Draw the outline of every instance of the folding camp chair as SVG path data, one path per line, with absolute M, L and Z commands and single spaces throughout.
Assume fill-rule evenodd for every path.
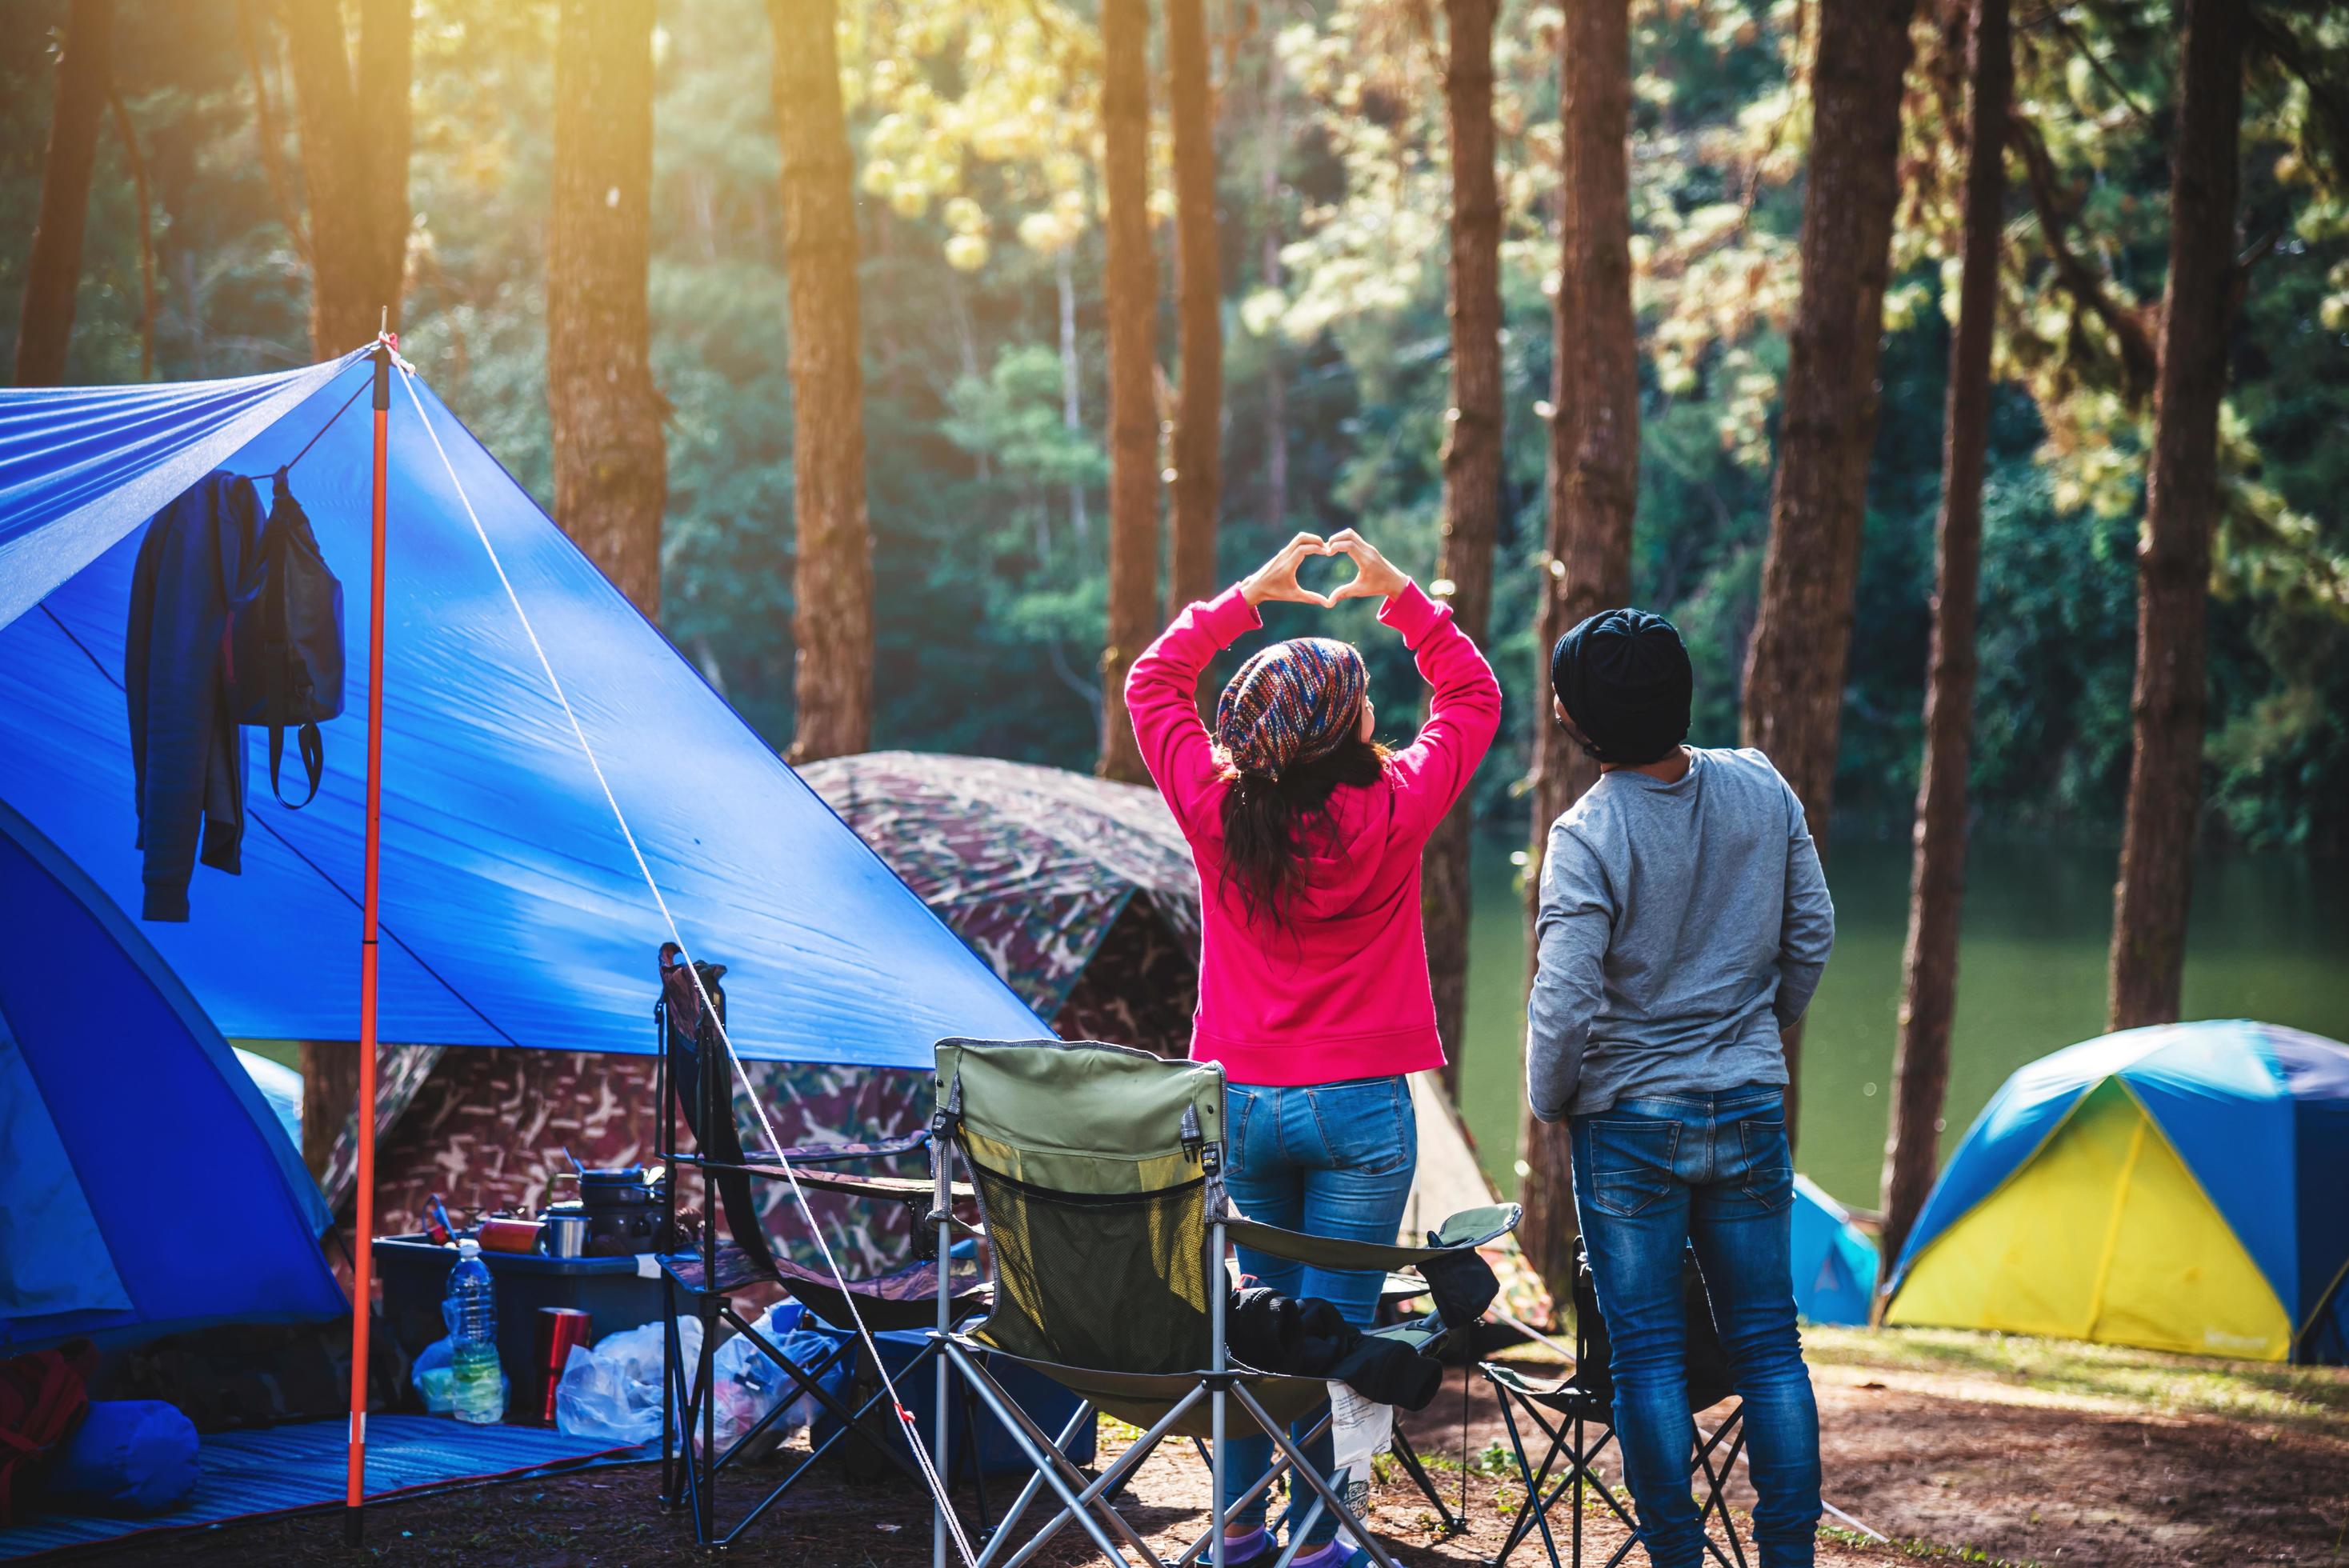
M 927 1222 L 934 1193 L 927 1179 L 849 1174 L 809 1167 L 907 1154 L 928 1143 L 927 1130 L 888 1140 L 745 1151 L 734 1121 L 729 1058 L 719 1032 L 725 1008 L 721 965 L 702 964 L 697 988 L 663 947 L 664 995 L 655 1012 L 663 1048 L 656 1085 L 662 1107 L 658 1155 L 669 1172 L 663 1218 L 664 1366 L 661 1507 L 690 1511 L 698 1544 L 729 1546 L 790 1491 L 824 1453 L 850 1436 L 872 1447 L 918 1483 L 922 1478 L 890 1422 L 866 1421 L 867 1415 L 888 1408 L 885 1384 L 853 1408 L 823 1385 L 827 1374 L 861 1353 L 852 1338 L 811 1363 L 795 1359 L 746 1317 L 734 1298 L 753 1287 L 781 1285 L 826 1324 L 843 1328 L 859 1320 L 874 1333 L 922 1329 L 962 1320 L 983 1309 L 988 1294 L 976 1257 L 957 1258 Z M 717 1518 L 717 1478 L 746 1453 L 794 1400 L 784 1398 L 721 1449 L 717 1443 L 714 1361 L 721 1325 L 747 1336 L 802 1392 L 836 1418 L 839 1425 L 741 1517 L 721 1532 Z M 775 1254 L 760 1225 L 752 1182 L 785 1181 L 788 1160 L 802 1189 L 902 1206 L 911 1213 L 912 1262 L 880 1276 L 843 1281 Z M 696 1248 L 673 1252 L 678 1187 L 686 1170 L 700 1177 L 703 1218 Z M 687 1357 L 678 1325 L 680 1304 L 688 1304 L 702 1328 L 698 1357 Z M 905 1380 L 938 1352 L 932 1343 L 895 1376 Z M 678 1113 L 695 1134 L 694 1153 L 678 1149 Z M 965 1387 L 966 1430 L 976 1434 L 977 1398 Z M 719 1016 L 714 1024 L 700 1003 L 705 993 Z M 957 1186 L 947 1197 L 971 1198 L 971 1189 Z M 718 1222 L 721 1211 L 730 1234 L 721 1243 Z M 988 1510 L 981 1474 L 979 1508 Z
M 1276 1444 L 1275 1466 L 1241 1503 L 1264 1494 L 1284 1472 L 1311 1493 L 1290 1532 L 1296 1542 L 1328 1509 L 1383 1568 L 1393 1562 L 1290 1435 L 1289 1427 L 1329 1398 L 1323 1379 L 1264 1372 L 1232 1361 L 1226 1340 L 1228 1243 L 1330 1269 L 1385 1271 L 1419 1265 L 1495 1239 L 1517 1222 L 1515 1204 L 1455 1214 L 1423 1247 L 1381 1245 L 1301 1235 L 1234 1215 L 1224 1187 L 1224 1079 L 1221 1068 L 1102 1044 L 948 1040 L 938 1045 L 933 1145 L 934 1220 L 945 1239 L 950 1160 L 958 1154 L 973 1178 L 995 1266 L 996 1296 L 985 1322 L 958 1333 L 939 1315 L 940 1390 L 949 1367 L 962 1374 L 1035 1468 L 977 1561 L 978 1568 L 1019 1568 L 1072 1522 L 1112 1563 L 1158 1564 L 1159 1555 L 1114 1507 L 1114 1495 L 1168 1437 L 1209 1438 L 1215 1495 L 1206 1531 L 1173 1562 L 1222 1563 L 1224 1522 L 1224 1441 L 1231 1404 Z M 1056 1438 L 1024 1415 L 987 1368 L 998 1356 L 1033 1368 L 1080 1397 L 1078 1414 Z M 1065 1447 L 1098 1410 L 1143 1429 L 1131 1447 L 1091 1477 L 1067 1457 Z M 1062 1506 L 1038 1533 L 1014 1549 L 1014 1525 L 1046 1488 Z M 1437 1318 L 1373 1331 L 1427 1350 L 1444 1336 Z M 933 1555 L 944 1568 L 947 1519 L 938 1512 Z
M 1613 1568 L 1630 1555 L 1638 1538 L 1638 1522 L 1597 1471 L 1596 1465 L 1614 1439 L 1609 1342 L 1579 1240 L 1574 1286 L 1575 1365 L 1565 1377 L 1553 1380 L 1532 1378 L 1508 1363 L 1481 1362 L 1478 1369 L 1494 1388 L 1507 1428 L 1525 1498 L 1494 1563 L 1503 1563 L 1532 1530 L 1538 1528 L 1553 1568 L 1562 1564 L 1548 1514 L 1560 1499 L 1569 1497 L 1570 1563 L 1581 1568 L 1583 1545 L 1583 1499 L 1587 1484 L 1632 1535 L 1603 1565 Z M 1746 1561 L 1723 1491 L 1744 1441 L 1742 1403 L 1712 1432 L 1698 1424 L 1690 1473 L 1703 1481 L 1699 1521 L 1707 1527 L 1706 1552 L 1723 1568 L 1745 1568 Z M 1692 1415 L 1719 1404 L 1734 1391 L 1727 1357 L 1718 1335 L 1692 1253 L 1683 1262 L 1687 1377 Z M 1529 1462 L 1518 1412 L 1549 1439 L 1538 1468 Z M 1726 1551 L 1709 1532 L 1715 1518 L 1726 1541 Z M 1566 1473 L 1551 1480 L 1562 1460 Z

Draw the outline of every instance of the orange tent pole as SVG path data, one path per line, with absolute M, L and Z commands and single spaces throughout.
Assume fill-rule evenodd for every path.
M 378 903 L 384 662 L 383 657 L 390 341 L 380 336 L 373 352 L 373 458 L 368 687 L 363 877 L 363 924 L 360 979 L 359 1079 L 356 1119 L 357 1149 L 356 1215 L 347 1470 L 344 1536 L 351 1547 L 362 1542 L 374 1215 L 378 1012 Z

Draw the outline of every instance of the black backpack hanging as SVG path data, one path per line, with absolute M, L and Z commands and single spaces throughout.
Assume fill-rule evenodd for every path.
M 289 489 L 285 469 L 274 475 L 273 501 L 253 572 L 231 604 L 228 641 L 230 703 L 238 724 L 268 727 L 272 791 L 282 803 L 297 810 L 314 800 L 324 774 L 324 749 L 318 724 L 342 713 L 345 659 L 342 586 L 325 562 L 307 516 Z M 298 744 L 309 790 L 301 803 L 285 801 L 279 784 L 285 731 L 298 728 Z

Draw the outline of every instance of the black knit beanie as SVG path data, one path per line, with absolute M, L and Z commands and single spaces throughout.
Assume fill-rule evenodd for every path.
M 1559 639 L 1553 651 L 1550 668 L 1553 689 L 1591 756 L 1603 762 L 1636 767 L 1661 760 L 1684 740 L 1689 729 L 1693 675 L 1678 631 L 1664 618 L 1635 608 L 1609 610 L 1587 618 Z

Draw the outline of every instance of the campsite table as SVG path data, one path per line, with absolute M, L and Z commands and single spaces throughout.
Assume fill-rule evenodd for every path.
M 499 1355 L 511 1384 L 507 1419 L 517 1424 L 542 1408 L 533 1340 L 535 1315 L 541 1307 L 575 1308 L 589 1313 L 591 1339 L 662 1319 L 663 1305 L 659 1269 L 652 1254 L 557 1259 L 537 1253 L 481 1253 L 494 1282 Z M 383 1289 L 383 1315 L 390 1333 L 411 1357 L 447 1333 L 440 1308 L 458 1252 L 416 1234 L 376 1238 L 373 1250 Z

